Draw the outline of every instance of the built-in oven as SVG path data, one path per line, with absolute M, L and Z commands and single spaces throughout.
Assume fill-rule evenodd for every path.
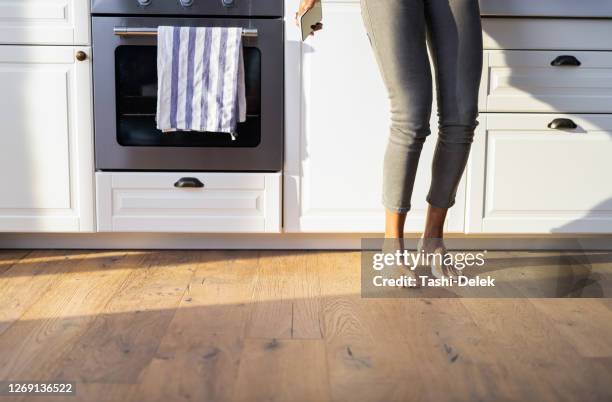
M 114 171 L 281 171 L 283 162 L 283 76 L 283 0 L 203 0 L 92 0 L 95 149 L 96 170 Z M 235 138 L 226 133 L 200 132 L 179 132 L 163 133 L 156 128 L 155 118 L 157 99 L 157 26 L 173 26 L 213 27 L 220 26 L 244 27 L 243 37 L 247 106 L 247 120 L 239 124 Z

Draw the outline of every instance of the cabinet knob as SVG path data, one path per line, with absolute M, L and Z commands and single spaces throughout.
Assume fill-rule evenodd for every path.
M 87 54 L 85 52 L 81 51 L 77 51 L 75 56 L 77 61 L 85 61 L 87 58 Z

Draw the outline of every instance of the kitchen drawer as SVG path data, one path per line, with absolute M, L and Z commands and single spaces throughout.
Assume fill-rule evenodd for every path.
M 89 45 L 90 41 L 89 28 L 89 0 L 0 0 L 0 44 L 25 44 Z
M 468 207 L 467 232 L 507 233 L 612 233 L 612 182 L 609 177 L 612 170 L 612 116 L 595 115 L 489 114 L 482 117 L 481 121 L 486 127 L 486 135 L 477 136 L 473 145 L 468 177 Z M 571 119 L 577 125 L 576 129 L 551 129 L 547 127 L 551 120 L 561 118 Z
M 581 19 L 545 18 L 502 18 L 498 17 L 490 18 L 482 18 L 484 49 L 538 50 L 612 50 L 612 19 Z
M 202 232 L 228 233 L 251 232 L 280 232 L 281 224 L 281 173 L 96 173 L 98 230 L 102 232 Z M 185 187 L 180 188 L 175 185 L 183 178 L 193 178 L 204 185 L 200 188 Z M 192 180 L 182 180 L 189 184 Z
M 612 3 L 608 0 L 506 0 L 480 0 L 480 7 L 482 16 L 522 16 L 571 17 L 612 17 Z
M 486 112 L 550 112 L 573 113 L 612 113 L 612 52 L 556 51 L 487 51 L 485 55 L 486 77 L 482 84 L 487 87 L 483 91 L 486 97 L 485 108 Z M 553 61 L 564 65 L 552 66 Z

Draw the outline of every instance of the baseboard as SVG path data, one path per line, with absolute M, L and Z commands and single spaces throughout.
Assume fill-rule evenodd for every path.
M 361 239 L 381 236 L 376 234 L 261 234 L 254 235 L 222 234 L 183 234 L 121 233 L 61 234 L 15 234 L 5 233 L 0 235 L 0 249 L 34 248 L 39 249 L 324 249 L 357 250 L 361 248 Z M 456 247 L 466 249 L 511 250 L 560 250 L 575 249 L 578 243 L 583 250 L 612 250 L 612 235 L 528 235 L 449 235 Z M 417 235 L 407 235 L 406 247 L 415 247 Z

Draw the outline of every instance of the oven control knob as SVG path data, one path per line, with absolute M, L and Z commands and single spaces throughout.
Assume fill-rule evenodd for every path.
M 234 6 L 235 0 L 221 0 L 223 6 L 226 7 L 230 7 Z
M 193 5 L 193 0 L 179 0 L 181 5 L 181 6 L 185 7 L 189 7 Z
M 137 0 L 139 5 L 144 7 L 149 6 L 152 2 L 152 0 Z

